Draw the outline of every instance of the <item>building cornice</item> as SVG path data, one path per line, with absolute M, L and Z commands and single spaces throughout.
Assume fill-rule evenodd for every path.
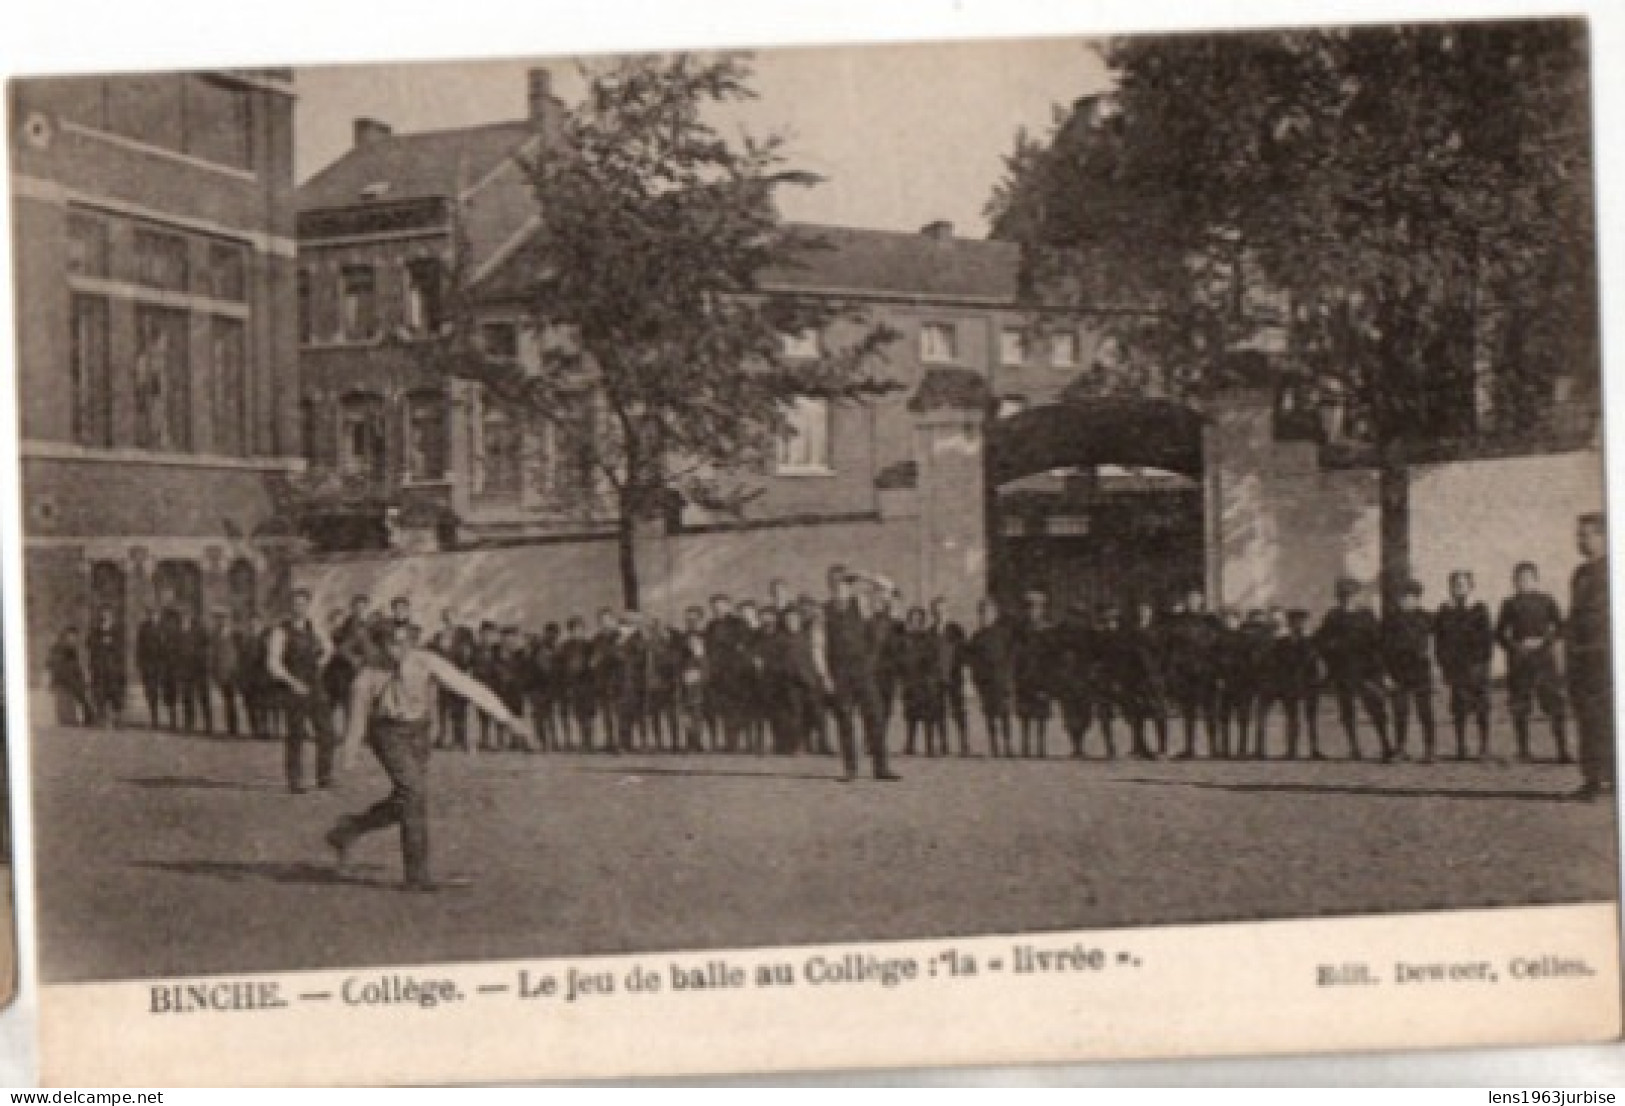
M 101 193 L 93 193 L 71 188 L 51 180 L 13 171 L 11 179 L 13 197 L 60 206 L 81 205 L 223 238 L 246 242 L 258 252 L 289 258 L 297 257 L 299 243 L 293 238 L 272 234 L 130 202 Z

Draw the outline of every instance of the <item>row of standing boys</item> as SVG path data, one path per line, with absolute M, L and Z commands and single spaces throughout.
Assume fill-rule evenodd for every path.
M 1537 566 L 1525 563 L 1494 620 L 1465 570 L 1451 574 L 1444 604 L 1424 610 L 1420 583 L 1407 584 L 1388 618 L 1378 618 L 1357 581 L 1338 581 L 1334 605 L 1312 630 L 1306 610 L 1210 611 L 1197 590 L 1166 608 L 1071 607 L 1056 617 L 1043 591 L 1029 591 L 1019 612 L 983 599 L 970 630 L 951 618 L 943 599 L 904 610 L 897 590 L 882 578 L 833 566 L 825 602 L 775 581 L 762 602 L 719 594 L 672 626 L 638 613 L 601 610 L 593 628 L 579 615 L 534 632 L 442 611 L 439 628 L 424 639 L 405 596 L 393 599 L 386 614 L 362 594 L 317 630 L 301 592 L 292 620 L 270 626 L 220 610 L 204 625 L 179 608 L 145 615 L 136 632 L 136 663 L 151 725 L 212 733 L 218 701 L 225 731 L 330 747 L 354 677 L 375 652 L 381 629 L 398 623 L 500 696 L 514 715 L 530 719 L 530 733 L 511 732 L 448 692 L 438 707 L 435 743 L 443 747 L 590 752 L 834 753 L 829 723 L 844 734 L 856 714 L 871 747 L 884 751 L 894 714 L 903 715 L 905 754 L 972 753 L 966 691 L 974 688 L 989 756 L 1046 757 L 1055 712 L 1075 757 L 1118 754 L 1119 721 L 1127 754 L 1139 757 L 1324 757 L 1318 713 L 1323 695 L 1334 701 L 1350 758 L 1433 758 L 1439 750 L 1434 716 L 1435 666 L 1447 690 L 1456 758 L 1490 756 L 1490 661 L 1495 648 L 1505 651 L 1509 705 L 1518 759 L 1532 759 L 1535 707 L 1551 724 L 1551 760 L 1572 761 L 1560 653 L 1566 624 L 1556 600 L 1540 588 Z M 111 611 L 101 611 L 82 650 L 72 627 L 56 642 L 49 666 L 61 721 L 118 724 L 126 699 L 123 634 Z M 332 756 L 318 752 L 318 784 L 330 781 Z M 1272 747 L 1271 715 L 1278 709 L 1285 725 Z M 1362 712 L 1376 743 L 1361 740 Z M 290 783 L 300 773 L 289 753 Z M 861 695 L 842 694 L 855 679 Z

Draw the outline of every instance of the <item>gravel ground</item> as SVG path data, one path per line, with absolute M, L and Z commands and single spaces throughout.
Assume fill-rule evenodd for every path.
M 36 727 L 34 753 L 42 978 L 55 981 L 807 943 L 1599 900 L 1617 896 L 1613 805 L 1564 800 L 1579 773 L 1561 765 L 1169 762 L 896 758 L 903 782 L 835 784 L 836 761 L 819 757 L 437 755 L 431 768 L 436 872 L 471 877 L 472 887 L 429 897 L 401 893 L 396 837 L 380 833 L 358 847 L 356 878 L 336 881 L 321 837 L 336 815 L 371 803 L 388 785 L 370 758 L 331 792 L 292 796 L 282 787 L 277 743 Z

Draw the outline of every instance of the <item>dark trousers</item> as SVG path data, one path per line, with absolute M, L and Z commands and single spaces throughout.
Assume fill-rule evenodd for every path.
M 1433 703 L 1433 686 L 1431 681 L 1405 681 L 1397 684 L 1392 697 L 1394 720 L 1394 750 L 1402 754 L 1407 751 L 1409 720 L 1413 707 L 1422 733 L 1424 754 L 1430 758 L 1434 755 L 1436 736 Z
M 1199 729 L 1206 728 L 1210 756 L 1218 756 L 1218 725 L 1219 703 L 1218 689 L 1214 681 L 1197 678 L 1183 681 L 1176 686 L 1172 696 L 1179 715 L 1183 719 L 1184 737 L 1182 756 L 1195 756 Z
M 1063 726 L 1069 738 L 1074 756 L 1080 757 L 1084 755 L 1086 737 L 1094 716 L 1094 706 L 1092 698 L 1086 694 L 1079 694 L 1076 688 L 1070 688 L 1057 696 Z
M 850 776 L 856 775 L 858 762 L 857 725 L 861 724 L 864 739 L 877 776 L 889 772 L 886 743 L 886 725 L 885 712 L 878 687 L 872 682 L 857 681 L 837 688 L 832 696 L 831 707 L 846 773 Z
M 1516 654 L 1509 656 L 1507 679 L 1509 707 L 1520 757 L 1529 756 L 1529 723 L 1536 703 L 1551 723 L 1559 759 L 1568 759 L 1566 728 L 1566 707 L 1555 660 L 1549 653 L 1538 653 L 1533 656 L 1521 657 Z
M 332 836 L 340 843 L 346 845 L 365 834 L 399 825 L 405 879 L 408 884 L 421 885 L 429 882 L 429 838 L 427 784 L 430 748 L 428 719 L 413 723 L 400 723 L 376 719 L 369 723 L 367 741 L 391 781 L 392 788 L 390 794 L 360 814 L 342 817 Z
M 1349 743 L 1350 757 L 1361 760 L 1362 752 L 1358 737 L 1358 708 L 1363 706 L 1378 734 L 1380 753 L 1385 756 L 1390 754 L 1388 731 L 1388 715 L 1383 688 L 1378 679 L 1356 676 L 1334 676 L 1332 682 L 1339 716 Z
M 245 720 L 249 722 L 246 694 L 239 678 L 232 677 L 219 681 L 218 686 L 223 708 L 224 723 L 227 733 L 234 737 L 239 736 L 239 707 Z
M 123 710 L 125 699 L 125 685 L 121 679 L 92 680 L 92 699 L 97 721 L 108 724 L 119 724 Z
M 147 705 L 151 727 L 155 729 L 161 725 L 159 710 L 160 706 L 164 701 L 164 682 L 161 677 L 156 674 L 142 674 L 141 680 L 144 697 Z
M 1277 690 L 1261 694 L 1256 707 L 1256 746 L 1261 756 L 1268 756 L 1267 733 L 1269 714 L 1275 704 L 1280 704 L 1285 719 L 1286 757 L 1292 760 L 1298 758 L 1300 737 L 1306 734 L 1308 750 L 1311 756 L 1319 758 L 1318 711 L 1318 695 L 1315 691 Z
M 284 758 L 286 776 L 290 789 L 303 787 L 303 748 L 307 739 L 313 740 L 316 748 L 316 783 L 324 788 L 332 784 L 335 747 L 331 711 L 325 698 L 318 689 L 305 696 L 297 695 L 285 688 L 282 698 L 285 719 Z
M 205 733 L 212 733 L 212 708 L 207 681 L 189 677 L 176 682 L 176 695 L 180 708 L 182 725 L 186 731 L 200 730 Z
M 1490 693 L 1487 668 L 1479 672 L 1446 673 L 1450 691 L 1450 711 L 1456 739 L 1457 758 L 1463 758 L 1467 755 L 1466 736 L 1468 719 L 1475 720 L 1480 740 L 1480 755 L 1487 753 L 1489 745 Z
M 1612 786 L 1615 778 L 1615 744 L 1611 673 L 1608 650 L 1573 651 L 1568 658 L 1569 693 L 1579 733 L 1579 755 L 1584 781 L 1591 787 Z
M 468 704 L 462 697 L 450 692 L 441 692 L 438 696 L 438 709 L 440 732 L 440 742 L 444 746 L 468 747 L 468 730 L 467 726 Z

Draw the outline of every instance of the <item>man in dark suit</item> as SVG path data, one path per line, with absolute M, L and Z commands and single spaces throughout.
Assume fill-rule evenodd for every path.
M 1424 588 L 1418 581 L 1409 581 L 1401 591 L 1397 609 L 1382 621 L 1382 645 L 1385 669 L 1393 684 L 1394 738 L 1393 755 L 1402 758 L 1408 757 L 1409 714 L 1414 709 L 1422 732 L 1424 760 L 1434 760 L 1436 735 L 1433 708 L 1433 685 L 1431 647 L 1434 631 L 1432 615 L 1418 606 Z
M 156 608 L 147 607 L 137 628 L 135 651 L 136 668 L 148 709 L 151 728 L 157 729 L 161 725 L 159 707 L 165 700 L 164 694 L 168 678 L 167 671 L 169 662 L 166 650 L 165 631 Z M 173 726 L 173 715 L 168 723 Z
M 1570 614 L 1565 641 L 1569 692 L 1579 734 L 1579 750 L 1584 783 L 1574 794 L 1585 800 L 1615 791 L 1615 744 L 1612 696 L 1609 592 L 1606 521 L 1602 513 L 1582 515 L 1577 523 L 1577 543 L 1584 560 L 1572 577 Z
M 1450 708 L 1456 743 L 1456 760 L 1467 758 L 1467 722 L 1472 718 L 1478 731 L 1480 755 L 1488 754 L 1490 726 L 1490 667 L 1494 645 L 1494 632 L 1488 608 L 1481 602 L 1472 601 L 1474 579 L 1471 571 L 1457 570 L 1449 575 L 1450 598 L 1439 608 L 1434 621 L 1435 655 L 1445 682 L 1450 691 Z
M 86 642 L 92 704 L 96 712 L 96 720 L 111 729 L 120 725 L 124 705 L 126 686 L 124 636 L 115 611 L 105 607 L 100 610 Z
M 197 729 L 206 734 L 212 734 L 212 708 L 210 688 L 211 678 L 209 664 L 209 636 L 207 628 L 184 606 L 179 613 L 176 634 L 175 668 L 177 697 L 180 703 L 184 728 L 189 732 Z
M 984 598 L 977 605 L 978 625 L 967 646 L 967 658 L 973 684 L 983 713 L 991 757 L 1014 756 L 1011 722 L 1013 694 L 1013 661 L 1011 627 L 992 598 Z
M 862 606 L 852 589 L 856 579 L 838 564 L 828 571 L 830 597 L 824 608 L 826 663 L 831 683 L 831 707 L 842 752 L 844 771 L 841 782 L 849 782 L 856 777 L 858 754 L 854 715 L 861 724 L 877 780 L 896 780 L 901 778 L 890 770 L 887 757 L 884 717 L 878 682 L 878 642 Z
M 1496 627 L 1496 638 L 1506 653 L 1508 697 L 1520 759 L 1530 758 L 1530 719 L 1536 703 L 1551 723 L 1558 760 L 1567 764 L 1571 759 L 1567 743 L 1566 711 L 1557 664 L 1556 645 L 1562 635 L 1562 618 L 1555 599 L 1539 589 L 1538 569 L 1527 561 L 1514 568 L 1515 594 L 1503 601 Z
M 1391 759 L 1385 679 L 1380 652 L 1380 629 L 1374 613 L 1356 603 L 1363 591 L 1358 581 L 1346 578 L 1337 581 L 1335 593 L 1337 605 L 1327 612 L 1315 636 L 1315 644 L 1325 664 L 1330 684 L 1336 699 L 1339 716 L 1348 740 L 1351 759 L 1363 759 L 1358 736 L 1358 707 L 1363 706 L 1378 735 L 1380 753 L 1385 761 Z

